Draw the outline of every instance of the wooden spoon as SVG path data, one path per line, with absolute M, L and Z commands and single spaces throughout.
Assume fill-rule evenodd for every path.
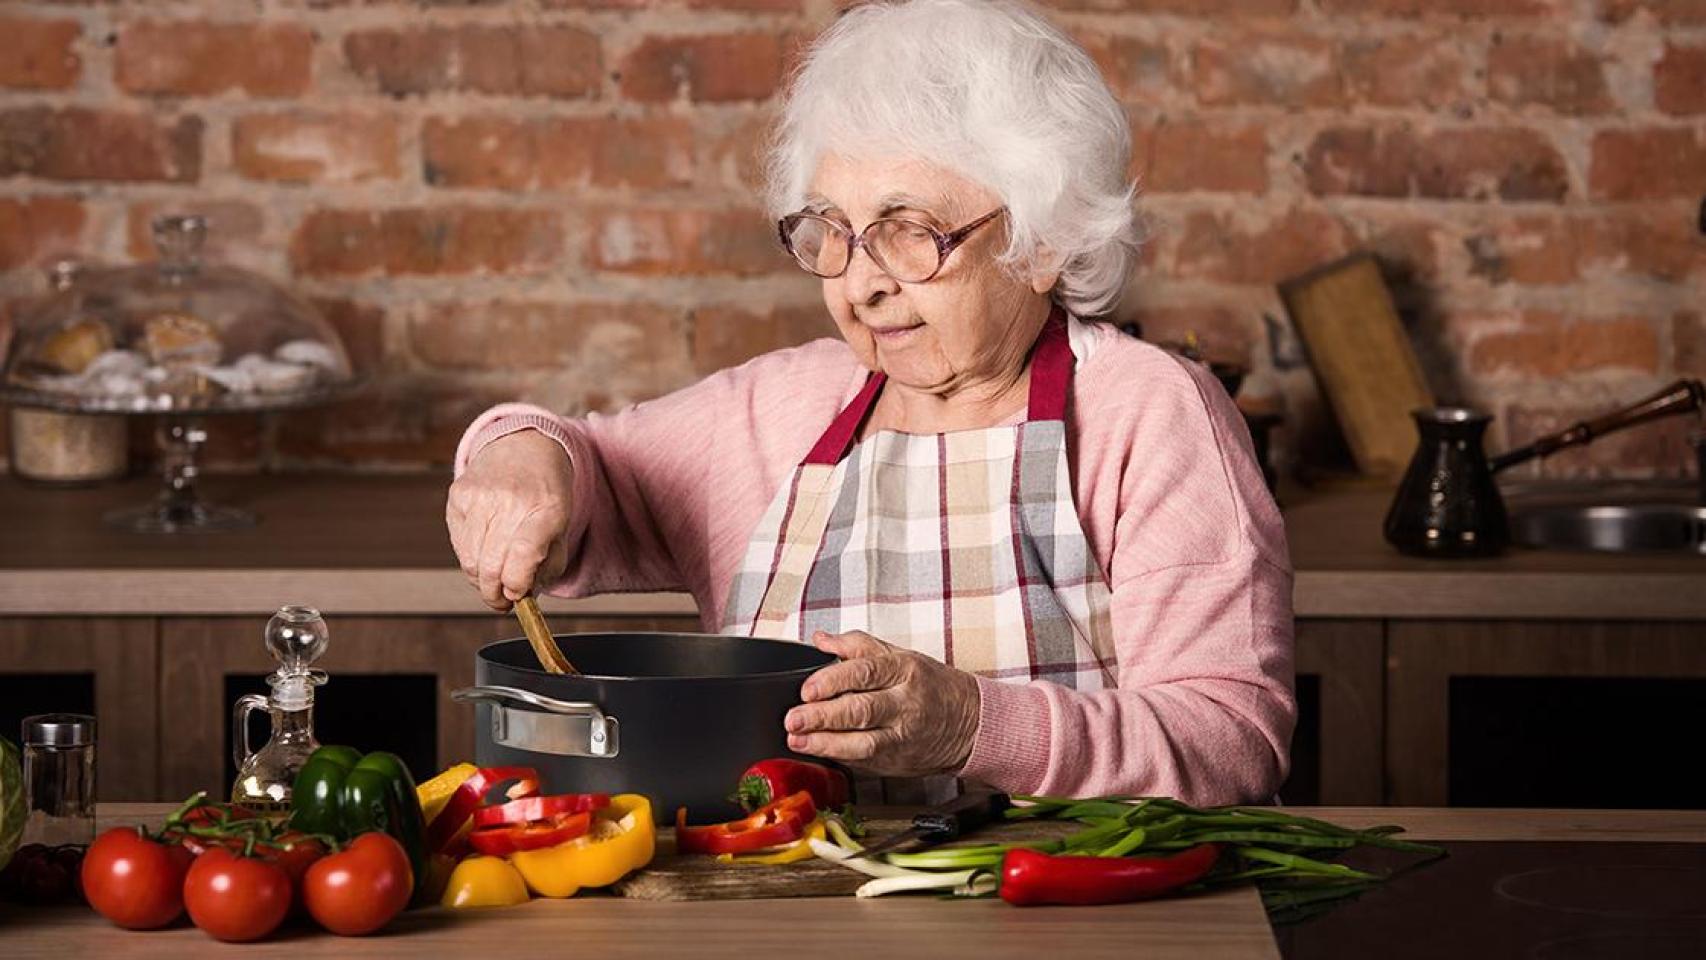
M 580 673 L 563 654 L 550 631 L 534 597 L 528 594 L 514 604 L 515 613 L 532 648 L 544 669 L 551 673 L 576 675 Z

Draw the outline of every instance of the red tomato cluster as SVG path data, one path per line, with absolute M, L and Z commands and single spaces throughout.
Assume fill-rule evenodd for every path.
M 141 931 L 172 924 L 186 909 L 194 925 L 218 940 L 237 942 L 257 940 L 273 932 L 297 906 L 327 930 L 344 935 L 361 935 L 381 929 L 409 903 L 414 880 L 405 850 L 393 837 L 377 832 L 362 834 L 329 856 L 320 840 L 301 834 L 284 833 L 265 843 L 248 843 L 232 837 L 207 838 L 169 831 L 158 839 L 135 827 L 106 830 L 90 847 L 83 861 L 81 877 L 88 903 L 117 926 Z

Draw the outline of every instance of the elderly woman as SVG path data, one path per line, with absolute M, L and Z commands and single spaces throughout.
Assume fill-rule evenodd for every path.
M 501 610 L 539 585 L 560 596 L 686 588 L 709 629 L 814 643 L 841 659 L 811 676 L 786 721 L 789 747 L 881 776 L 930 779 L 930 800 L 959 777 L 1017 793 L 1166 794 L 1201 803 L 1267 800 L 1284 777 L 1294 716 L 1289 566 L 1282 525 L 1230 399 L 1205 370 L 1087 318 L 1109 314 L 1129 274 L 1136 248 L 1127 121 L 1088 55 L 1029 8 L 990 0 L 913 0 L 852 8 L 809 51 L 786 99 L 768 170 L 782 246 L 821 283 L 824 303 L 841 336 L 757 357 L 678 392 L 611 415 L 568 420 L 531 406 L 502 404 L 472 424 L 459 448 L 446 517 L 461 565 L 489 605 Z

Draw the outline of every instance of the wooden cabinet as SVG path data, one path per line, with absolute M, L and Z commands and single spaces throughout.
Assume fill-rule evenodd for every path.
M 1386 802 L 1406 806 L 1706 806 L 1706 780 L 1697 761 L 1696 735 L 1706 727 L 1706 622 L 1440 621 L 1394 621 L 1389 626 L 1387 659 Z
M 1697 772 L 1687 745 L 1706 720 L 1706 621 L 1622 622 L 1363 618 L 1299 620 L 1296 653 L 1300 709 L 1291 778 L 1279 794 L 1285 803 L 1597 807 L 1625 804 L 1706 807 L 1706 769 Z M 92 711 L 99 717 L 98 788 L 103 800 L 179 799 L 199 789 L 223 794 L 231 780 L 231 706 L 238 693 L 264 690 L 264 676 L 274 668 L 261 643 L 264 616 L 166 617 L 0 617 L 0 732 L 15 738 L 22 715 L 59 710 Z M 316 728 L 323 740 L 397 752 L 423 773 L 471 755 L 473 711 L 449 700 L 450 691 L 472 682 L 475 651 L 483 644 L 518 633 L 510 616 L 328 616 L 333 642 L 322 664 L 333 680 L 317 693 Z M 552 626 L 562 631 L 699 629 L 693 616 L 557 615 Z M 254 743 L 266 735 L 257 721 Z
M 148 618 L 0 618 L 0 732 L 16 741 L 23 716 L 47 712 L 91 712 L 97 717 L 96 772 L 97 797 L 104 800 L 154 800 L 160 798 L 157 769 L 160 753 L 155 679 L 158 671 L 156 623 Z

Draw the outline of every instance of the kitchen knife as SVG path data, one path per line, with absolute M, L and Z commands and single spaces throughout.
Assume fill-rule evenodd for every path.
M 913 818 L 911 827 L 894 834 L 854 855 L 852 859 L 879 856 L 907 844 L 914 844 L 914 849 L 923 849 L 956 839 L 1001 818 L 1002 813 L 1013 804 L 1006 793 L 971 792 L 954 801 L 935 810 L 919 814 Z

